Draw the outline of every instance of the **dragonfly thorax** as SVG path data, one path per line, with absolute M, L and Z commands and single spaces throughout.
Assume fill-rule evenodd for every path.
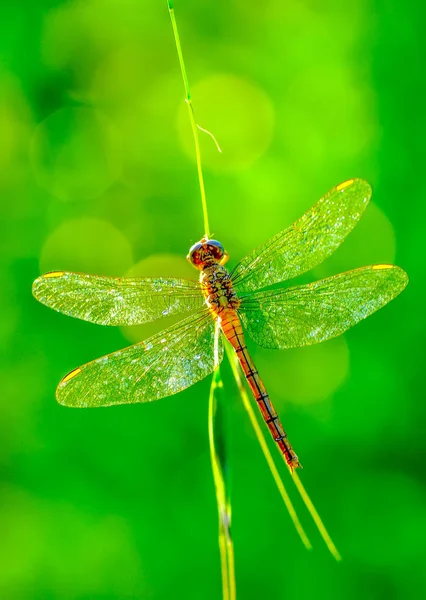
M 226 309 L 230 309 L 235 310 L 239 307 L 241 302 L 236 293 L 229 273 L 225 267 L 217 263 L 204 267 L 200 275 L 200 282 L 203 294 L 206 300 L 206 304 L 215 315 L 217 315 Z

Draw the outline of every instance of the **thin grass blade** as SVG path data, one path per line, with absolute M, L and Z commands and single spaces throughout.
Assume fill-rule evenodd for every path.
M 219 543 L 222 578 L 222 590 L 223 600 L 236 600 L 236 589 L 233 542 L 231 532 L 231 508 L 229 470 L 227 461 L 226 440 L 226 405 L 223 390 L 223 386 L 219 366 L 220 362 L 219 347 L 219 328 L 216 323 L 215 340 L 215 369 L 212 380 L 209 398 L 209 437 L 211 461 L 218 509 L 218 519 Z
M 244 406 L 247 412 L 254 430 L 271 472 L 292 521 L 300 538 L 307 549 L 311 549 L 312 546 L 302 526 L 286 489 L 283 483 L 268 447 L 267 443 L 252 407 L 240 373 L 238 359 L 236 355 L 228 343 L 226 343 L 225 347 L 235 380 Z

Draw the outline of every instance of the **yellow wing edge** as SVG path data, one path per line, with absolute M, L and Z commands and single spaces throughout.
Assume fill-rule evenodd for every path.
M 64 273 L 63 271 L 55 271 L 51 272 L 41 275 L 39 279 L 44 279 L 57 277 L 61 277 L 65 274 Z
M 71 379 L 78 375 L 82 370 L 80 367 L 73 370 L 64 377 L 60 382 L 58 387 L 67 382 Z
M 378 265 L 373 265 L 372 268 L 374 270 L 383 270 L 388 269 L 399 268 L 394 265 L 388 264 L 376 264 Z
M 355 181 L 355 179 L 350 179 L 336 186 L 336 190 L 339 191 L 341 191 L 351 186 Z

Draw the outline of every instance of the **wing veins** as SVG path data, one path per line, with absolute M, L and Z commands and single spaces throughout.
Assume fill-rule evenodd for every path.
M 200 325 L 206 323 L 207 323 L 207 318 L 210 317 L 210 313 L 206 310 L 203 310 L 195 323 L 192 323 L 192 327 L 188 327 L 187 331 L 185 332 L 184 337 L 177 339 L 168 346 L 168 348 L 172 347 L 172 348 L 181 343 L 191 332 L 191 330 L 197 329 L 198 332 L 201 328 Z M 152 368 L 152 367 L 156 365 L 161 357 L 161 352 L 157 352 L 157 355 L 154 359 L 148 366 L 142 374 L 136 379 L 132 389 L 133 389 Z M 180 330 L 178 329 L 173 332 L 176 333 Z M 184 329 L 188 326 L 186 325 L 182 328 Z M 198 322 L 198 328 L 196 326 Z
M 256 292 L 243 299 L 239 309 L 243 322 L 248 329 L 248 333 L 260 344 L 269 347 L 286 348 L 313 344 L 335 337 L 384 306 L 404 289 L 408 281 L 406 273 L 398 267 L 390 266 L 380 269 L 373 265 L 344 273 L 306 285 L 292 287 L 285 289 Z
M 340 245 L 356 224 L 366 207 L 371 195 L 371 188 L 367 183 L 359 179 L 353 179 L 334 188 L 324 196 L 319 201 L 291 226 L 276 235 L 244 258 L 232 271 L 231 278 L 240 296 L 247 292 L 252 292 L 292 278 L 305 272 L 320 263 Z

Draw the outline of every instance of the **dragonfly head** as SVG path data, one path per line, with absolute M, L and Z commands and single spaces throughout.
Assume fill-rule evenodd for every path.
M 200 242 L 198 242 L 191 247 L 187 256 L 187 260 L 197 269 L 201 270 L 205 267 L 215 263 L 219 263 L 223 264 L 227 257 L 227 255 L 221 243 L 215 240 L 203 238 Z

